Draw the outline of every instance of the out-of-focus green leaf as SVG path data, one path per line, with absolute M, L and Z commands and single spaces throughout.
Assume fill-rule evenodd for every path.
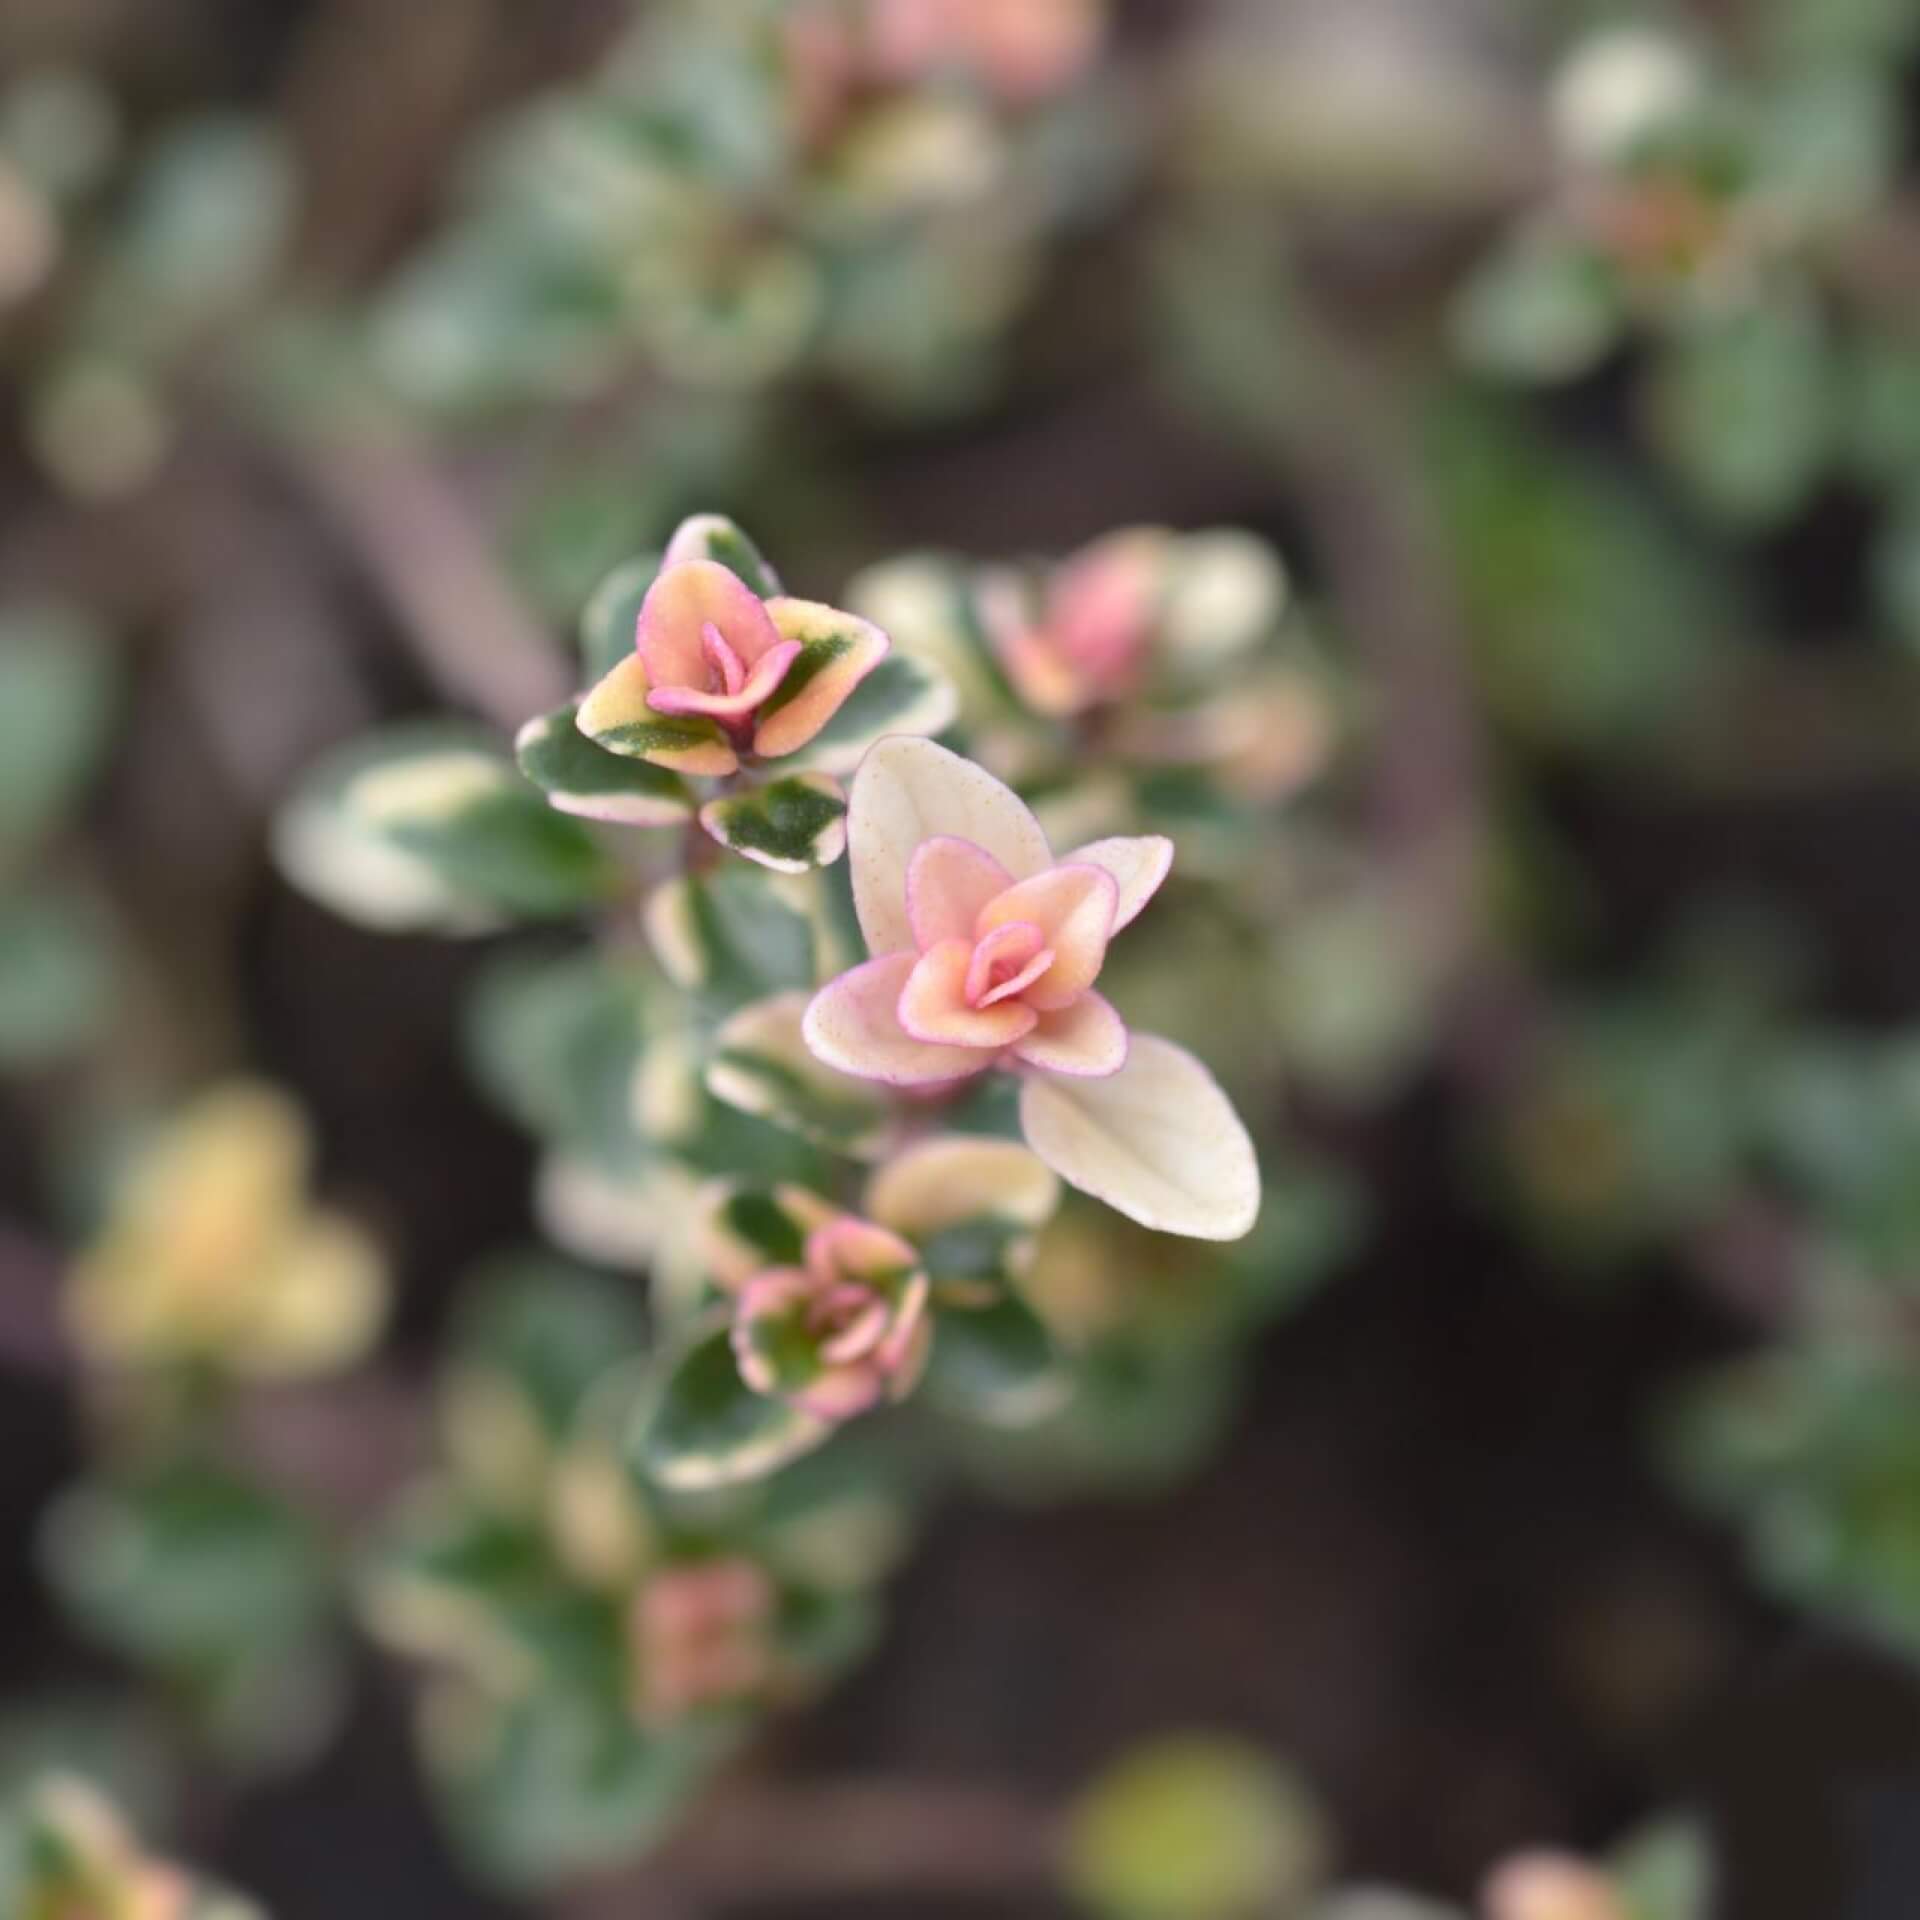
M 1920 653 L 1920 476 L 1909 493 L 1896 507 L 1879 532 L 1873 554 L 1873 584 L 1884 615 L 1903 644 Z
M 429 1702 L 428 1763 L 451 1833 L 466 1858 L 485 1876 L 511 1889 L 527 1889 L 638 1857 L 659 1842 L 738 1737 L 731 1727 L 696 1724 L 667 1731 L 644 1731 L 623 1712 L 622 1703 L 549 1686 L 504 1704 L 465 1694 Z
M 1611 1852 L 1607 1865 L 1627 1909 L 1627 1920 L 1709 1920 L 1715 1896 L 1712 1851 L 1699 1823 L 1684 1816 L 1659 1819 L 1635 1831 Z
M 594 591 L 581 615 L 580 640 L 583 685 L 594 686 L 634 650 L 638 617 L 641 606 L 659 571 L 662 555 L 651 553 L 627 560 L 612 570 Z
M 506 1377 L 527 1399 L 552 1437 L 562 1437 L 590 1390 L 613 1369 L 642 1350 L 645 1323 L 638 1298 L 632 1288 L 547 1253 L 529 1253 L 499 1257 L 481 1270 L 454 1321 L 452 1349 L 462 1367 L 487 1369 Z
M 88 1482 L 67 1495 L 53 1508 L 43 1540 L 45 1564 L 57 1590 L 77 1619 L 93 1634 L 133 1656 L 165 1663 L 220 1659 L 245 1643 L 284 1642 L 305 1632 L 324 1615 L 327 1593 L 324 1563 L 309 1529 L 293 1510 L 246 1480 L 188 1466 L 141 1480 Z
M 862 1159 L 879 1150 L 891 1120 L 888 1104 L 876 1085 L 841 1074 L 817 1061 L 806 1046 L 800 1029 L 809 994 L 797 989 L 746 1005 L 724 1022 L 715 1034 L 704 1083 L 714 1096 L 739 1110 L 768 1120 L 826 1148 Z
M 1804 217 L 1832 224 L 1859 216 L 1884 192 L 1898 165 L 1901 143 L 1901 111 L 1896 82 L 1888 71 L 1856 60 L 1813 60 L 1793 64 L 1767 94 L 1756 117 L 1756 190 Z
M 547 1144 L 567 1147 L 611 1168 L 631 1167 L 646 1154 L 632 1111 L 634 1077 L 644 1046 L 645 980 L 631 965 L 589 948 L 557 954 L 505 954 L 481 974 L 464 1021 L 469 1057 L 482 1086 L 504 1110 Z
M 204 118 L 167 130 L 145 158 L 133 197 L 122 216 L 109 282 L 98 305 L 97 325 L 110 332 L 168 347 L 180 334 L 211 322 L 257 291 L 276 264 L 294 217 L 297 187 L 290 152 L 272 129 L 260 122 L 229 116 Z
M 123 1655 L 147 1665 L 184 1701 L 205 1736 L 239 1763 L 268 1768 L 292 1766 L 308 1756 L 335 1726 L 345 1693 L 342 1655 L 330 1625 L 333 1593 L 329 1569 L 306 1520 L 272 1494 L 235 1476 L 189 1463 L 136 1478 L 87 1482 L 64 1495 L 50 1512 L 42 1536 L 42 1558 L 53 1587 L 79 1626 Z
M 675 983 L 696 996 L 709 1011 L 724 1013 L 784 990 L 813 986 L 813 932 L 806 919 L 774 894 L 764 874 L 732 866 L 713 873 L 668 883 L 649 899 L 644 918 L 655 954 Z
M 44 891 L 0 900 L 0 1073 L 30 1071 L 56 1062 L 89 1043 L 110 1011 L 116 980 L 110 930 L 94 907 L 56 892 Z
M 1655 370 L 1649 393 L 1651 426 L 1665 451 L 1702 502 L 1740 526 L 1773 524 L 1796 511 L 1807 501 L 1833 448 L 1836 413 L 1836 373 L 1822 320 L 1810 296 L 1797 288 L 1782 287 L 1732 312 L 1699 321 L 1666 348 Z
M 1239 1920 L 1243 1915 L 1292 1909 L 1321 1882 L 1331 1849 L 1325 1816 L 1306 1786 L 1289 1768 L 1255 1746 L 1222 1733 L 1167 1736 L 1126 1753 L 1082 1794 L 1070 1813 L 1065 1845 L 1065 1878 L 1076 1899 L 1103 1920 Z
M 112 659 L 102 633 L 86 615 L 71 607 L 51 604 L 18 604 L 0 612 L 0 870 L 16 861 L 59 825 L 95 770 L 106 740 L 116 686 Z
M 1494 373 L 1538 381 L 1572 380 L 1595 367 L 1619 338 L 1623 322 L 1618 290 L 1605 263 L 1572 234 L 1550 227 L 1526 231 L 1491 256 L 1469 280 L 1453 313 L 1454 334 L 1468 362 Z
M 346 810 L 390 844 L 422 861 L 454 894 L 515 918 L 566 917 L 608 899 L 620 884 L 620 872 L 585 828 L 555 812 L 520 776 L 508 760 L 493 751 L 467 747 L 396 755 L 351 780 L 341 797 Z
M 1030 1307 L 1009 1290 L 987 1306 L 949 1308 L 939 1315 L 926 1384 L 927 1391 L 942 1411 L 1003 1426 L 1027 1425 L 1055 1411 L 1071 1390 L 1071 1376 L 1062 1368 L 1051 1336 Z
M 1591 749 L 1642 739 L 1684 719 L 1725 648 L 1733 620 L 1728 584 L 1647 501 L 1640 485 L 1529 431 L 1517 414 L 1455 401 L 1433 415 L 1425 472 L 1465 595 L 1466 626 L 1488 694 L 1502 719 L 1526 740 Z

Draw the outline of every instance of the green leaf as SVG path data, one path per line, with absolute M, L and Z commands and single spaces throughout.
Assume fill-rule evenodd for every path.
M 643 1050 L 644 981 L 633 965 L 590 947 L 557 955 L 507 952 L 479 976 L 463 1023 L 471 1067 L 486 1093 L 514 1120 L 548 1144 L 580 1152 L 612 1171 L 631 1167 L 646 1155 L 632 1115 L 632 1084 Z
M 1891 488 L 1920 488 L 1920 343 L 1875 333 L 1855 342 L 1848 377 L 1846 420 L 1852 461 L 1872 486 Z
M 723 1327 L 700 1338 L 675 1361 L 656 1400 L 642 1411 L 634 1438 L 635 1464 L 642 1473 L 674 1491 L 698 1491 L 762 1478 L 825 1441 L 832 1427 L 781 1400 L 756 1394 L 739 1376 L 728 1333 Z
M 108 323 L 118 335 L 165 349 L 186 332 L 213 322 L 254 293 L 270 273 L 290 232 L 296 197 L 292 157 L 284 140 L 270 124 L 236 115 L 209 115 L 165 130 L 145 157 L 116 233 L 103 306 L 112 309 Z
M 945 1411 L 994 1425 L 1017 1426 L 1043 1419 L 1058 1409 L 1070 1392 L 1070 1378 L 1061 1366 L 1050 1334 L 1026 1303 L 1008 1291 L 988 1306 L 941 1311 L 925 1389 Z
M 755 544 L 734 521 L 720 514 L 701 514 L 683 521 L 673 536 L 671 550 L 677 559 L 706 558 L 728 568 L 763 600 L 782 596 L 784 589 L 778 577 Z
M 1469 280 L 1453 313 L 1454 334 L 1464 355 L 1474 365 L 1511 378 L 1547 382 L 1574 379 L 1594 368 L 1620 337 L 1623 321 L 1618 290 L 1604 263 L 1570 234 L 1547 227 L 1527 229 L 1513 242 L 1495 252 Z
M 0 900 L 0 1072 L 27 1072 L 53 1064 L 86 1045 L 110 1011 L 116 980 L 110 927 L 92 904 L 53 891 Z
M 628 1286 L 545 1252 L 529 1252 L 498 1257 L 481 1268 L 453 1320 L 452 1349 L 462 1367 L 483 1368 L 502 1374 L 522 1392 L 552 1437 L 563 1436 L 590 1390 L 613 1369 L 642 1351 L 646 1328 L 638 1299 Z
M 1326 1812 L 1299 1777 L 1254 1745 L 1223 1733 L 1166 1735 L 1134 1748 L 1097 1778 L 1071 1809 L 1064 1841 L 1064 1878 L 1079 1904 L 1102 1920 L 1234 1920 L 1243 1914 L 1293 1912 L 1321 1885 L 1332 1855 Z
M 852 772 L 873 742 L 888 734 L 902 733 L 932 736 L 945 730 L 957 716 L 957 700 L 951 683 L 929 662 L 895 650 L 864 677 L 837 712 L 795 758 L 811 768 L 835 774 Z
M 429 1747 L 430 1768 L 449 1827 L 462 1852 L 482 1874 L 513 1890 L 538 1890 L 562 1879 L 639 1857 L 664 1838 L 739 1738 L 733 1726 L 698 1722 L 658 1732 L 642 1729 L 624 1712 L 621 1700 L 592 1698 L 572 1690 L 543 1688 L 503 1704 L 464 1694 L 443 1709 L 438 1738 Z
M 711 802 L 700 811 L 700 825 L 715 841 L 776 872 L 800 873 L 838 861 L 846 846 L 846 797 L 838 782 L 823 774 L 799 774 Z
M 670 827 L 692 816 L 694 802 L 684 782 L 674 774 L 651 763 L 608 752 L 581 733 L 575 722 L 576 703 L 529 721 L 516 738 L 516 758 L 522 773 L 546 794 L 550 805 L 565 813 L 614 824 L 642 827 Z
M 878 1151 L 889 1130 L 890 1108 L 877 1084 L 856 1079 L 821 1064 L 806 1047 L 801 1028 L 809 992 L 797 990 L 750 1003 L 727 1020 L 717 1032 L 705 1079 L 708 1090 L 720 1101 L 794 1132 L 830 1150 L 863 1159 Z
M 1032 1229 L 1021 1221 L 997 1217 L 984 1217 L 941 1229 L 918 1242 L 924 1267 L 932 1280 L 998 1280 L 1005 1276 L 1010 1249 L 1021 1241 L 1031 1241 Z
M 107 733 L 115 689 L 113 659 L 99 630 L 76 609 L 50 604 L 14 607 L 0 614 L 0 868 L 13 863 L 59 826 L 97 766 Z
M 623 659 L 634 651 L 639 610 L 659 571 L 662 556 L 650 552 L 622 563 L 606 576 L 587 603 L 581 619 L 580 640 L 583 685 L 594 686 Z
M 644 922 L 657 958 L 676 984 L 697 995 L 710 1011 L 726 1012 L 784 989 L 811 987 L 813 980 L 813 932 L 806 918 L 775 896 L 764 876 L 746 868 L 731 867 L 711 874 L 667 883 L 648 900 Z
M 1811 297 L 1798 289 L 1779 289 L 1742 310 L 1699 325 L 1670 349 L 1654 371 L 1650 400 L 1653 431 L 1702 503 L 1740 526 L 1768 526 L 1798 510 L 1808 498 L 1832 450 L 1836 420 L 1835 372 L 1825 331 Z
M 1710 561 L 1650 504 L 1643 484 L 1532 430 L 1524 416 L 1450 395 L 1432 419 L 1424 473 L 1463 593 L 1477 671 L 1500 720 L 1531 743 L 1600 748 L 1644 738 L 1687 717 L 1690 697 L 1706 689 L 1739 621 L 1726 582 Z
M 341 797 L 344 808 L 383 841 L 422 861 L 456 898 L 470 899 L 509 917 L 565 917 L 606 900 L 619 888 L 621 873 L 586 829 L 552 810 L 497 752 L 469 746 L 397 755 L 353 777 Z
M 281 1770 L 302 1763 L 329 1737 L 345 1701 L 346 1669 L 334 1625 L 332 1576 L 305 1518 L 265 1489 L 218 1469 L 187 1463 L 134 1477 L 85 1483 L 61 1497 L 48 1515 L 39 1544 L 49 1582 L 79 1626 L 124 1656 L 151 1666 L 191 1713 L 202 1736 L 236 1765 Z
M 470 754 L 487 760 L 496 752 L 488 736 L 470 725 L 432 720 L 386 728 L 343 744 L 304 770 L 273 824 L 274 858 L 290 883 L 345 919 L 377 931 L 471 935 L 496 930 L 505 916 L 497 903 L 461 887 L 421 854 L 407 848 L 351 801 L 364 778 L 436 755 Z
M 1920 479 L 1916 479 L 1909 498 L 1898 505 L 1879 531 L 1873 553 L 1873 577 L 1876 595 L 1886 618 L 1902 642 L 1912 651 L 1920 654 Z
M 221 1471 L 188 1465 L 139 1478 L 85 1483 L 62 1497 L 49 1515 L 42 1539 L 43 1561 L 55 1590 L 85 1630 L 132 1657 L 168 1664 L 226 1659 L 249 1644 L 285 1645 L 319 1623 L 328 1604 L 323 1562 L 303 1518 L 262 1488 Z
M 756 1250 L 765 1266 L 798 1266 L 804 1261 L 805 1228 L 783 1209 L 775 1193 L 762 1189 L 747 1189 L 730 1195 L 720 1209 L 720 1225 L 730 1234 Z
M 1697 1821 L 1684 1817 L 1668 1817 L 1638 1829 L 1611 1851 L 1607 1864 L 1625 1904 L 1628 1920 L 1706 1920 L 1715 1903 L 1713 1856 L 1707 1837 Z
M 1898 168 L 1902 141 L 1902 109 L 1895 75 L 1860 60 L 1805 60 L 1788 69 L 1770 90 L 1756 118 L 1755 193 L 1772 203 L 1789 206 L 1800 219 L 1829 226 L 1863 216 L 1886 191 Z
M 361 1613 L 369 1630 L 386 1648 L 470 1679 L 494 1694 L 522 1693 L 570 1678 L 611 1695 L 618 1693 L 617 1661 L 603 1647 L 609 1633 L 600 1601 L 563 1575 L 543 1533 L 458 1489 L 434 1484 L 404 1501 L 368 1556 L 361 1578 Z

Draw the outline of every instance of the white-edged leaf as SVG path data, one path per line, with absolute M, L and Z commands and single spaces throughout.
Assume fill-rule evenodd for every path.
M 824 1442 L 832 1427 L 783 1400 L 758 1394 L 741 1379 L 727 1330 L 723 1327 L 700 1336 L 674 1359 L 659 1391 L 641 1411 L 633 1442 L 634 1465 L 644 1474 L 670 1490 L 690 1492 L 728 1486 L 763 1477 Z
M 778 576 L 752 540 L 733 520 L 721 514 L 703 513 L 684 519 L 673 533 L 665 553 L 664 564 L 675 565 L 688 560 L 705 559 L 725 566 L 763 600 L 778 597 L 784 591 Z
M 818 1061 L 804 1043 L 802 1024 L 810 994 L 797 989 L 744 1006 L 718 1029 L 704 1081 L 710 1094 L 729 1105 L 783 1127 L 832 1150 L 863 1159 L 877 1151 L 888 1130 L 890 1113 L 882 1088 L 840 1073 Z
M 671 826 L 692 816 L 694 800 L 680 777 L 652 763 L 610 753 L 582 734 L 576 723 L 577 706 L 572 703 L 528 721 L 515 740 L 516 759 L 523 774 L 546 794 L 549 804 L 562 812 L 607 823 L 643 827 Z
M 845 852 L 847 801 L 841 785 L 827 774 L 811 773 L 791 776 L 710 802 L 699 811 L 700 825 L 712 838 L 742 856 L 776 872 L 795 874 L 834 863 Z

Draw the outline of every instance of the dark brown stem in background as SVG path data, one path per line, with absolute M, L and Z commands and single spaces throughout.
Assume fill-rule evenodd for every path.
M 1359 652 L 1381 697 L 1370 772 L 1369 810 L 1381 850 L 1402 882 L 1436 982 L 1451 983 L 1479 956 L 1484 916 L 1481 892 L 1486 834 L 1484 756 L 1463 627 L 1451 574 L 1428 520 L 1405 394 L 1396 391 L 1390 364 L 1336 343 L 1331 324 L 1312 333 L 1312 367 L 1292 385 L 1293 403 L 1272 412 L 1274 450 L 1306 515 L 1327 571 L 1341 628 Z
M 52 1381 L 64 1379 L 71 1374 L 71 1358 L 59 1322 L 57 1305 L 60 1265 L 52 1251 L 19 1230 L 0 1223 L 0 1369 Z
M 301 439 L 292 448 L 295 471 L 386 598 L 423 670 L 444 695 L 508 730 L 560 703 L 571 690 L 562 655 L 522 600 L 451 485 L 426 454 L 395 434 Z
M 756 1782 L 720 1792 L 698 1809 L 686 1827 L 647 1866 L 583 1889 L 564 1905 L 565 1920 L 624 1920 L 706 1915 L 728 1904 L 778 1896 L 784 1900 L 842 1900 L 885 1893 L 1005 1898 L 1049 1886 L 1055 1850 L 1054 1820 L 1048 1810 L 1003 1789 L 872 1779 L 785 1786 Z

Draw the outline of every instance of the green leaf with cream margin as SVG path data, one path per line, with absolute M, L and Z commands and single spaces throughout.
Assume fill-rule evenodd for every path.
M 1071 1381 L 1047 1328 L 1024 1300 L 1010 1290 L 984 1306 L 951 1308 L 940 1314 L 926 1385 L 935 1404 L 952 1414 L 1010 1428 L 1031 1425 L 1057 1412 L 1071 1393 Z
M 358 804 L 364 782 L 388 771 L 446 756 L 494 756 L 493 742 L 483 731 L 459 723 L 431 721 L 402 724 L 357 738 L 324 755 L 301 774 L 275 819 L 271 841 L 276 863 L 292 885 L 344 919 L 373 931 L 468 936 L 495 932 L 512 916 L 497 902 L 459 885 L 422 851 L 406 846 Z
M 704 1001 L 709 1009 L 729 1012 L 775 992 L 808 984 L 813 979 L 815 936 L 810 922 L 775 892 L 778 883 L 747 867 L 730 865 L 711 874 L 670 879 L 650 894 L 641 919 L 651 950 L 673 983 Z
M 716 841 L 748 859 L 777 872 L 795 874 L 834 863 L 845 852 L 847 799 L 838 781 L 823 773 L 798 774 L 709 802 L 699 813 L 701 827 Z
M 762 1478 L 826 1441 L 833 1426 L 779 1399 L 757 1394 L 740 1376 L 727 1329 L 722 1327 L 703 1331 L 671 1361 L 660 1389 L 641 1410 L 633 1438 L 633 1463 L 646 1477 L 675 1492 L 698 1492 Z
M 744 1007 L 722 1024 L 715 1036 L 704 1084 L 714 1097 L 742 1111 L 770 1121 L 828 1149 L 859 1159 L 875 1157 L 884 1145 L 892 1118 L 889 1104 L 877 1084 L 844 1075 L 818 1061 L 804 1043 L 801 1026 L 810 994 L 802 990 L 775 995 Z
M 553 811 L 490 744 L 446 747 L 397 756 L 357 774 L 341 794 L 345 810 L 389 843 L 417 856 L 458 895 L 472 898 L 510 917 L 562 917 L 603 902 L 618 888 L 620 871 L 586 829 Z
M 1252 1143 L 1227 1097 L 1204 1066 L 1187 1051 L 1157 1036 L 1134 1033 L 1125 1065 L 1114 1076 L 1079 1079 L 1034 1072 L 1023 1080 L 1019 1113 L 1027 1143 L 1061 1178 L 1150 1229 L 1206 1240 L 1236 1240 L 1250 1231 L 1259 1212 L 1260 1176 Z
M 649 704 L 650 686 L 638 654 L 631 651 L 586 693 L 576 712 L 576 726 L 591 744 L 611 754 L 650 763 L 670 772 L 700 777 L 726 778 L 738 770 L 738 754 L 723 728 L 705 715 L 667 715 L 656 713 Z
M 779 597 L 785 592 L 779 578 L 750 537 L 729 517 L 709 513 L 691 516 L 678 524 L 660 564 L 673 566 L 689 560 L 708 560 L 726 567 L 764 601 Z
M 562 812 L 607 823 L 640 827 L 670 827 L 690 817 L 695 807 L 691 794 L 678 776 L 652 763 L 610 753 L 585 736 L 576 725 L 577 706 L 573 703 L 527 722 L 514 743 L 520 771 L 546 794 L 549 804 Z

